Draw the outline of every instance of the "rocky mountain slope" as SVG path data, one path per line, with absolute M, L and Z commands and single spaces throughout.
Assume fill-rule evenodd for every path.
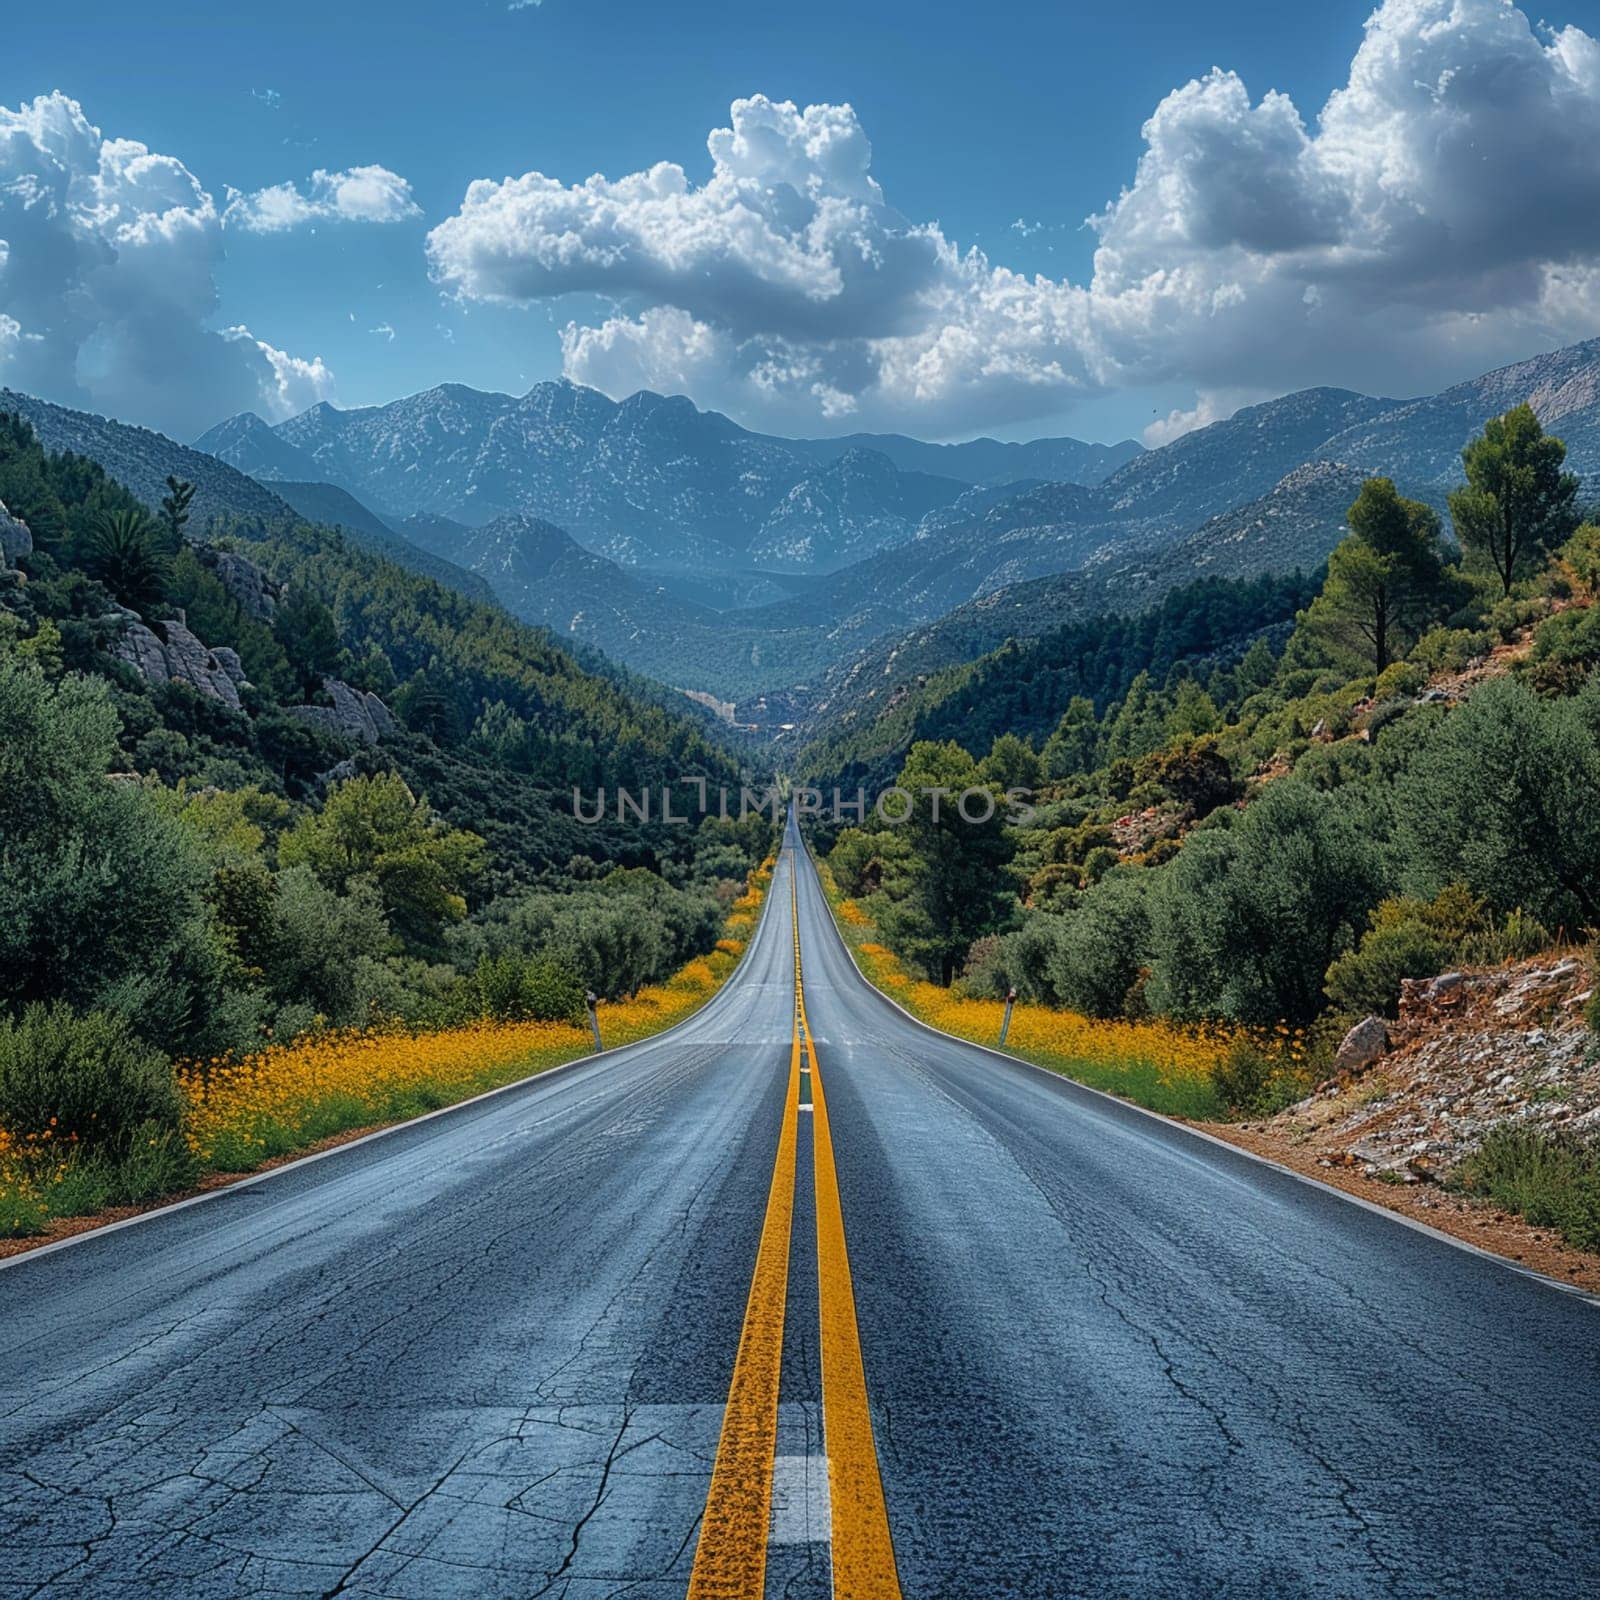
M 1108 445 L 1067 438 L 1046 438 L 1013 444 L 986 438 L 951 444 L 928 443 L 900 435 L 863 433 L 828 439 L 794 441 L 795 447 L 822 461 L 829 461 L 848 450 L 865 449 L 883 454 L 900 470 L 954 478 L 970 484 L 1003 486 L 1036 478 L 1095 485 L 1142 452 L 1142 447 L 1131 439 Z
M 896 468 L 887 455 L 874 450 L 853 449 L 802 477 L 769 512 L 746 552 L 757 566 L 782 570 L 827 571 L 902 544 L 914 536 L 923 517 L 957 499 L 963 487 L 955 480 Z
M 1143 611 L 1171 590 L 1202 577 L 1248 578 L 1263 573 L 1316 569 L 1344 535 L 1346 514 L 1364 475 L 1332 462 L 1298 467 L 1259 499 L 1211 519 L 1174 541 L 1132 539 L 1101 545 L 1078 568 L 992 590 L 903 631 L 881 630 L 850 658 L 839 658 L 809 690 L 805 716 L 821 730 L 845 715 L 860 717 L 872 700 L 892 696 L 894 687 L 985 654 L 1010 638 L 1029 639 L 1098 613 Z M 882 599 L 912 610 L 908 586 L 889 587 Z
M 202 436 L 198 446 L 261 478 L 321 479 L 343 486 L 390 521 L 423 512 L 479 526 L 505 513 L 526 513 L 565 528 L 580 543 L 623 564 L 733 570 L 750 564 L 752 550 L 809 570 L 826 569 L 906 537 L 925 510 L 952 500 L 987 470 L 1012 478 L 1039 474 L 1101 476 L 1136 446 L 1094 447 L 1072 440 L 932 446 L 890 435 L 857 441 L 794 441 L 748 432 L 716 412 L 702 412 L 686 399 L 641 392 L 621 402 L 565 381 L 540 384 L 520 398 L 447 385 L 382 406 L 343 411 L 325 403 L 272 428 L 249 416 L 232 418 Z M 948 463 L 941 484 L 926 462 Z
M 1310 1097 L 1258 1126 L 1331 1165 L 1407 1183 L 1447 1180 L 1491 1128 L 1506 1124 L 1574 1132 L 1600 1128 L 1600 1061 L 1593 1057 L 1584 1015 L 1593 977 L 1581 958 L 1555 953 L 1517 964 L 1403 982 L 1399 1021 L 1362 1024 L 1370 1038 L 1341 1072 Z
M 1328 443 L 1356 426 L 1387 415 L 1400 403 L 1329 388 L 1305 390 L 1241 410 L 1229 419 L 1193 431 L 1128 463 L 1100 486 L 1097 498 L 1106 515 L 1145 522 L 1158 521 L 1190 527 L 1266 493 L 1296 467 L 1312 461 L 1345 459 Z M 1453 446 L 1457 453 L 1471 432 L 1469 428 Z
M 94 459 L 149 507 L 156 507 L 167 493 L 165 480 L 170 473 L 196 486 L 191 511 L 191 529 L 202 533 L 217 517 L 235 515 L 274 519 L 294 516 L 284 499 L 253 478 L 203 449 L 187 447 L 153 431 L 63 407 L 8 389 L 0 390 L 0 409 L 24 416 L 48 452 L 69 452 Z
M 314 459 L 277 434 L 265 420 L 253 412 L 245 412 L 228 419 L 210 430 L 196 443 L 196 447 L 216 456 L 256 479 L 268 481 L 316 481 L 320 476 Z
M 354 543 L 480 602 L 492 598 L 487 584 L 455 563 L 426 552 L 399 535 L 348 494 L 327 484 L 278 481 L 270 488 L 247 473 L 200 449 L 188 447 L 156 432 L 63 407 L 8 389 L 0 391 L 0 408 L 26 417 L 46 450 L 70 452 L 95 460 L 153 510 L 167 493 L 166 480 L 169 474 L 196 485 L 189 532 L 198 539 L 222 519 L 242 517 L 270 524 L 303 520 L 341 528 Z
M 1568 448 L 1567 467 L 1590 480 L 1600 479 L 1600 340 L 1593 340 L 1506 367 L 1350 426 L 1324 443 L 1318 453 L 1364 470 L 1393 477 L 1409 493 L 1443 507 L 1445 494 L 1460 482 L 1460 450 L 1464 441 L 1480 430 L 1485 420 L 1524 402 L 1531 403 L 1546 429 L 1563 439 Z
M 1550 429 L 1568 442 L 1570 468 L 1600 484 L 1600 339 L 1511 366 L 1423 400 L 1403 403 L 1328 389 L 1309 390 L 1254 407 L 1136 457 L 1098 485 L 1035 484 L 1008 493 L 993 487 L 973 490 L 924 517 L 914 543 L 834 573 L 816 592 L 816 601 L 837 617 L 870 595 L 923 622 L 1003 592 L 1021 624 L 1051 591 L 1028 588 L 1030 580 L 1081 573 L 1100 574 L 1100 582 L 1065 577 L 1056 593 L 1133 588 L 1159 594 L 1168 571 L 1192 577 L 1198 568 L 1233 575 L 1321 562 L 1336 541 L 1345 510 L 1365 475 L 1391 475 L 1403 492 L 1443 504 L 1445 492 L 1461 481 L 1460 450 L 1488 418 L 1529 400 Z

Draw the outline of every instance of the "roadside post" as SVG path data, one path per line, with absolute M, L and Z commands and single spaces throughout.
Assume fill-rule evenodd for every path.
M 1017 998 L 1017 990 L 1013 987 L 1008 990 L 998 1043 L 1003 1046 L 1006 1041 L 1011 1021 L 1014 1004 Z
M 590 1028 L 592 1032 L 597 1052 L 603 1051 L 603 1046 L 597 1012 L 598 995 L 591 990 L 586 992 L 585 998 Z

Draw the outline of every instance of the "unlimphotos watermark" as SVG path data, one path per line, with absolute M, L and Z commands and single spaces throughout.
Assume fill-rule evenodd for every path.
M 1036 818 L 1029 788 L 976 785 L 957 790 L 947 786 L 905 787 L 894 784 L 872 795 L 862 786 L 849 796 L 834 786 L 830 800 L 820 788 L 796 787 L 790 793 L 798 817 L 856 825 L 904 826 L 920 815 L 936 824 L 956 820 L 971 826 L 990 824 L 997 816 L 1009 826 L 1026 827 Z M 588 798 L 576 785 L 572 792 L 573 815 L 581 824 L 594 825 L 607 821 L 690 825 L 711 816 L 723 821 L 743 821 L 752 816 L 767 816 L 774 825 L 781 823 L 785 806 L 784 792 L 775 784 L 756 789 L 741 786 L 736 796 L 725 785 L 713 790 L 705 777 L 690 777 L 636 790 L 599 788 Z

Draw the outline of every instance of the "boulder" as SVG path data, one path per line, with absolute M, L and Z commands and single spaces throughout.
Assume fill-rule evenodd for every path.
M 236 686 L 242 689 L 250 686 L 240 657 L 237 652 L 228 647 L 215 647 L 211 653 L 223 670 Z
M 1334 1063 L 1336 1071 L 1342 1074 L 1354 1074 L 1364 1071 L 1384 1055 L 1389 1050 L 1390 1040 L 1388 1025 L 1382 1017 L 1373 1015 L 1365 1018 L 1346 1033 L 1337 1050 Z
M 33 536 L 27 524 L 10 513 L 4 503 L 0 500 L 0 568 L 6 568 L 34 550 Z
M 223 651 L 230 663 L 204 645 L 181 621 L 169 620 L 150 627 L 126 610 L 118 612 L 119 631 L 107 648 L 113 657 L 130 665 L 148 683 L 184 682 L 201 694 L 237 711 L 242 709 L 239 687 L 244 680 L 242 665 L 232 650 Z M 239 673 L 235 678 L 229 664 Z
M 119 635 L 108 647 L 111 655 L 133 667 L 146 682 L 156 684 L 168 682 L 171 676 L 162 642 L 153 631 L 136 618 L 124 621 Z
M 274 616 L 281 589 L 268 577 L 264 569 L 249 559 L 232 551 L 220 551 L 215 554 L 214 569 L 219 580 L 230 595 L 247 614 L 258 620 L 270 622 Z
M 361 744 L 374 745 L 382 738 L 395 732 L 397 725 L 389 709 L 377 695 L 356 690 L 340 679 L 324 679 L 323 689 L 334 703 L 330 706 L 303 705 L 289 708 L 301 720 Z
M 162 634 L 170 677 L 188 684 L 206 697 L 220 701 L 235 710 L 242 709 L 238 685 L 214 653 L 197 638 L 182 621 L 170 620 L 157 625 Z

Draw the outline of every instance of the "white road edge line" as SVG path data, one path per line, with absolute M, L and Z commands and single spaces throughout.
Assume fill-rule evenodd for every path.
M 1015 1066 L 1040 1074 L 1068 1093 L 1081 1093 L 1206 1143 L 1380 1217 L 1451 1246 L 1600 1310 L 1600 1295 L 1520 1264 L 1447 1232 L 1305 1174 L 1179 1120 L 1168 1117 L 1043 1066 L 989 1046 L 940 1030 L 916 1017 L 869 980 L 839 930 L 818 878 L 816 883 L 825 908 L 827 925 L 868 990 L 919 1028 L 941 1039 L 956 1042 Z M 815 877 L 808 844 L 805 851 Z
M 248 1175 L 194 1195 L 42 1245 L 25 1249 L 0 1260 L 2 1272 L 116 1233 L 273 1180 L 376 1141 L 463 1112 L 472 1107 L 528 1087 L 543 1084 L 601 1060 L 652 1045 L 705 1018 L 727 994 L 740 969 L 737 965 L 717 993 L 690 1015 L 658 1033 L 565 1062 L 413 1118 L 383 1126 L 348 1142 L 305 1155 L 263 1172 Z M 741 966 L 766 924 L 767 905 L 773 896 L 770 882 L 758 925 L 739 961 Z M 774 865 L 773 880 L 775 884 L 782 855 Z

